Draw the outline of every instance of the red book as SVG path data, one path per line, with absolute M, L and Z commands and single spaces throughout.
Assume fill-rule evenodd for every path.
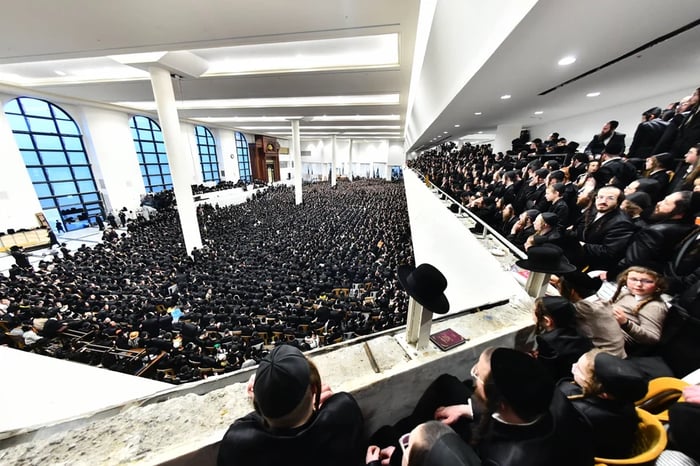
M 466 341 L 466 339 L 453 330 L 449 328 L 436 333 L 435 333 L 430 336 L 430 340 L 440 348 L 441 350 L 446 351 L 462 344 Z

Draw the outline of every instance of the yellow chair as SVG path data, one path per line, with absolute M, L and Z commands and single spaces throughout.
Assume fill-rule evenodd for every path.
M 661 422 L 669 422 L 668 409 L 658 412 L 655 407 L 667 408 L 675 402 L 684 401 L 682 394 L 682 390 L 690 384 L 680 379 L 669 377 L 660 377 L 653 379 L 649 382 L 647 394 L 635 403 L 637 407 L 650 412 Z
M 622 459 L 609 459 L 596 457 L 595 462 L 596 466 L 616 465 L 642 465 L 652 462 L 657 459 L 666 447 L 667 443 L 667 433 L 660 421 L 653 415 L 639 408 L 635 408 L 639 419 L 639 423 L 634 446 L 633 447 L 633 457 Z

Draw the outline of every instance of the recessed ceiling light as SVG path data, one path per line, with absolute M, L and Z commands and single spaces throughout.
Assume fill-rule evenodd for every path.
M 484 132 L 482 131 L 478 131 L 478 134 L 482 134 Z
M 539 115 L 543 114 L 543 111 L 535 111 L 534 113 L 535 115 Z
M 474 115 L 478 115 L 476 116 L 481 115 L 482 115 L 482 112 L 475 112 Z
M 586 97 L 596 97 L 600 95 L 600 92 L 591 92 L 587 94 L 586 93 Z
M 576 57 L 572 56 L 566 56 L 559 60 L 558 63 L 559 66 L 564 66 L 572 64 L 576 61 Z
M 443 134 L 448 134 L 448 132 L 447 131 L 443 131 Z
M 511 97 L 511 95 L 507 94 L 505 94 L 501 96 L 500 99 L 505 100 L 510 99 Z
M 66 76 L 67 74 L 66 72 L 59 70 L 55 70 L 56 75 L 61 76 Z
M 456 128 L 460 127 L 460 124 L 455 124 L 454 127 Z

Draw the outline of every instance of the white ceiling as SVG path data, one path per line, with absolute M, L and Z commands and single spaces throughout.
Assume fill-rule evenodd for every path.
M 302 117 L 301 136 L 348 135 L 357 138 L 404 138 L 420 0 L 208 0 L 122 0 L 118 2 L 87 0 L 27 0 L 3 3 L 0 21 L 0 83 L 7 83 L 0 90 L 121 105 L 135 112 L 152 109 L 153 96 L 147 72 L 125 64 L 123 54 L 187 51 L 208 65 L 201 78 L 184 77 L 173 81 L 181 117 L 215 126 L 286 137 L 292 132 L 285 118 Z M 541 97 L 540 92 L 597 67 L 648 42 L 700 18 L 700 0 L 616 0 L 538 0 L 496 49 L 475 66 L 475 72 L 453 77 L 458 86 L 430 120 L 407 143 L 407 149 L 426 147 L 439 133 L 451 139 L 480 131 L 492 131 L 500 123 L 538 124 L 682 89 L 690 90 L 700 85 L 700 26 Z M 422 62 L 449 77 L 449 62 L 469 63 L 484 49 L 480 36 L 470 34 L 475 24 L 498 27 L 502 11 L 486 10 L 476 0 L 429 0 L 427 4 L 447 5 L 450 1 L 469 2 L 470 17 L 439 18 L 428 36 L 426 50 L 434 55 Z M 559 67 L 556 60 L 573 53 L 578 60 L 568 67 Z M 441 36 L 449 38 L 450 46 L 430 52 Z M 602 92 L 598 98 L 585 98 L 586 92 Z M 512 99 L 500 100 L 502 94 L 512 94 Z

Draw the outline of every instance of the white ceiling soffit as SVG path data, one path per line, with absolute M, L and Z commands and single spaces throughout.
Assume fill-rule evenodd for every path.
M 0 51 L 0 81 L 27 89 L 27 95 L 50 98 L 120 104 L 129 112 L 152 111 L 155 107 L 148 73 L 138 68 L 170 52 L 185 52 L 206 62 L 207 68 L 200 78 L 184 77 L 173 82 L 181 117 L 224 128 L 252 127 L 268 118 L 287 116 L 303 117 L 301 131 L 306 124 L 322 124 L 366 127 L 375 125 L 377 121 L 397 119 L 402 131 L 409 83 L 419 0 L 329 0 L 322 2 L 307 0 L 263 0 L 256 2 L 197 2 L 189 0 L 123 0 L 117 4 L 87 0 L 32 0 L 4 5 L 0 25 L 4 45 Z
M 649 48 L 561 87 L 545 95 L 538 94 L 614 60 L 658 38 L 691 24 L 700 18 L 700 3 L 696 0 L 680 0 L 669 3 L 652 0 L 591 1 L 563 0 L 539 0 L 499 47 L 439 113 L 436 118 L 425 118 L 425 127 L 412 131 L 413 120 L 423 115 L 408 115 L 407 148 L 415 150 L 432 145 L 429 138 L 448 130 L 446 137 L 452 139 L 481 130 L 492 133 L 498 124 L 539 124 L 608 108 L 683 89 L 689 92 L 699 85 L 697 71 L 700 67 L 700 27 L 693 27 Z M 558 66 L 557 61 L 566 56 L 576 56 L 576 62 L 568 66 Z M 586 98 L 586 94 L 593 91 L 601 93 L 599 99 Z M 473 38 L 470 26 L 459 35 Z M 449 64 L 436 72 L 449 73 Z M 511 95 L 510 99 L 500 99 L 505 94 Z

